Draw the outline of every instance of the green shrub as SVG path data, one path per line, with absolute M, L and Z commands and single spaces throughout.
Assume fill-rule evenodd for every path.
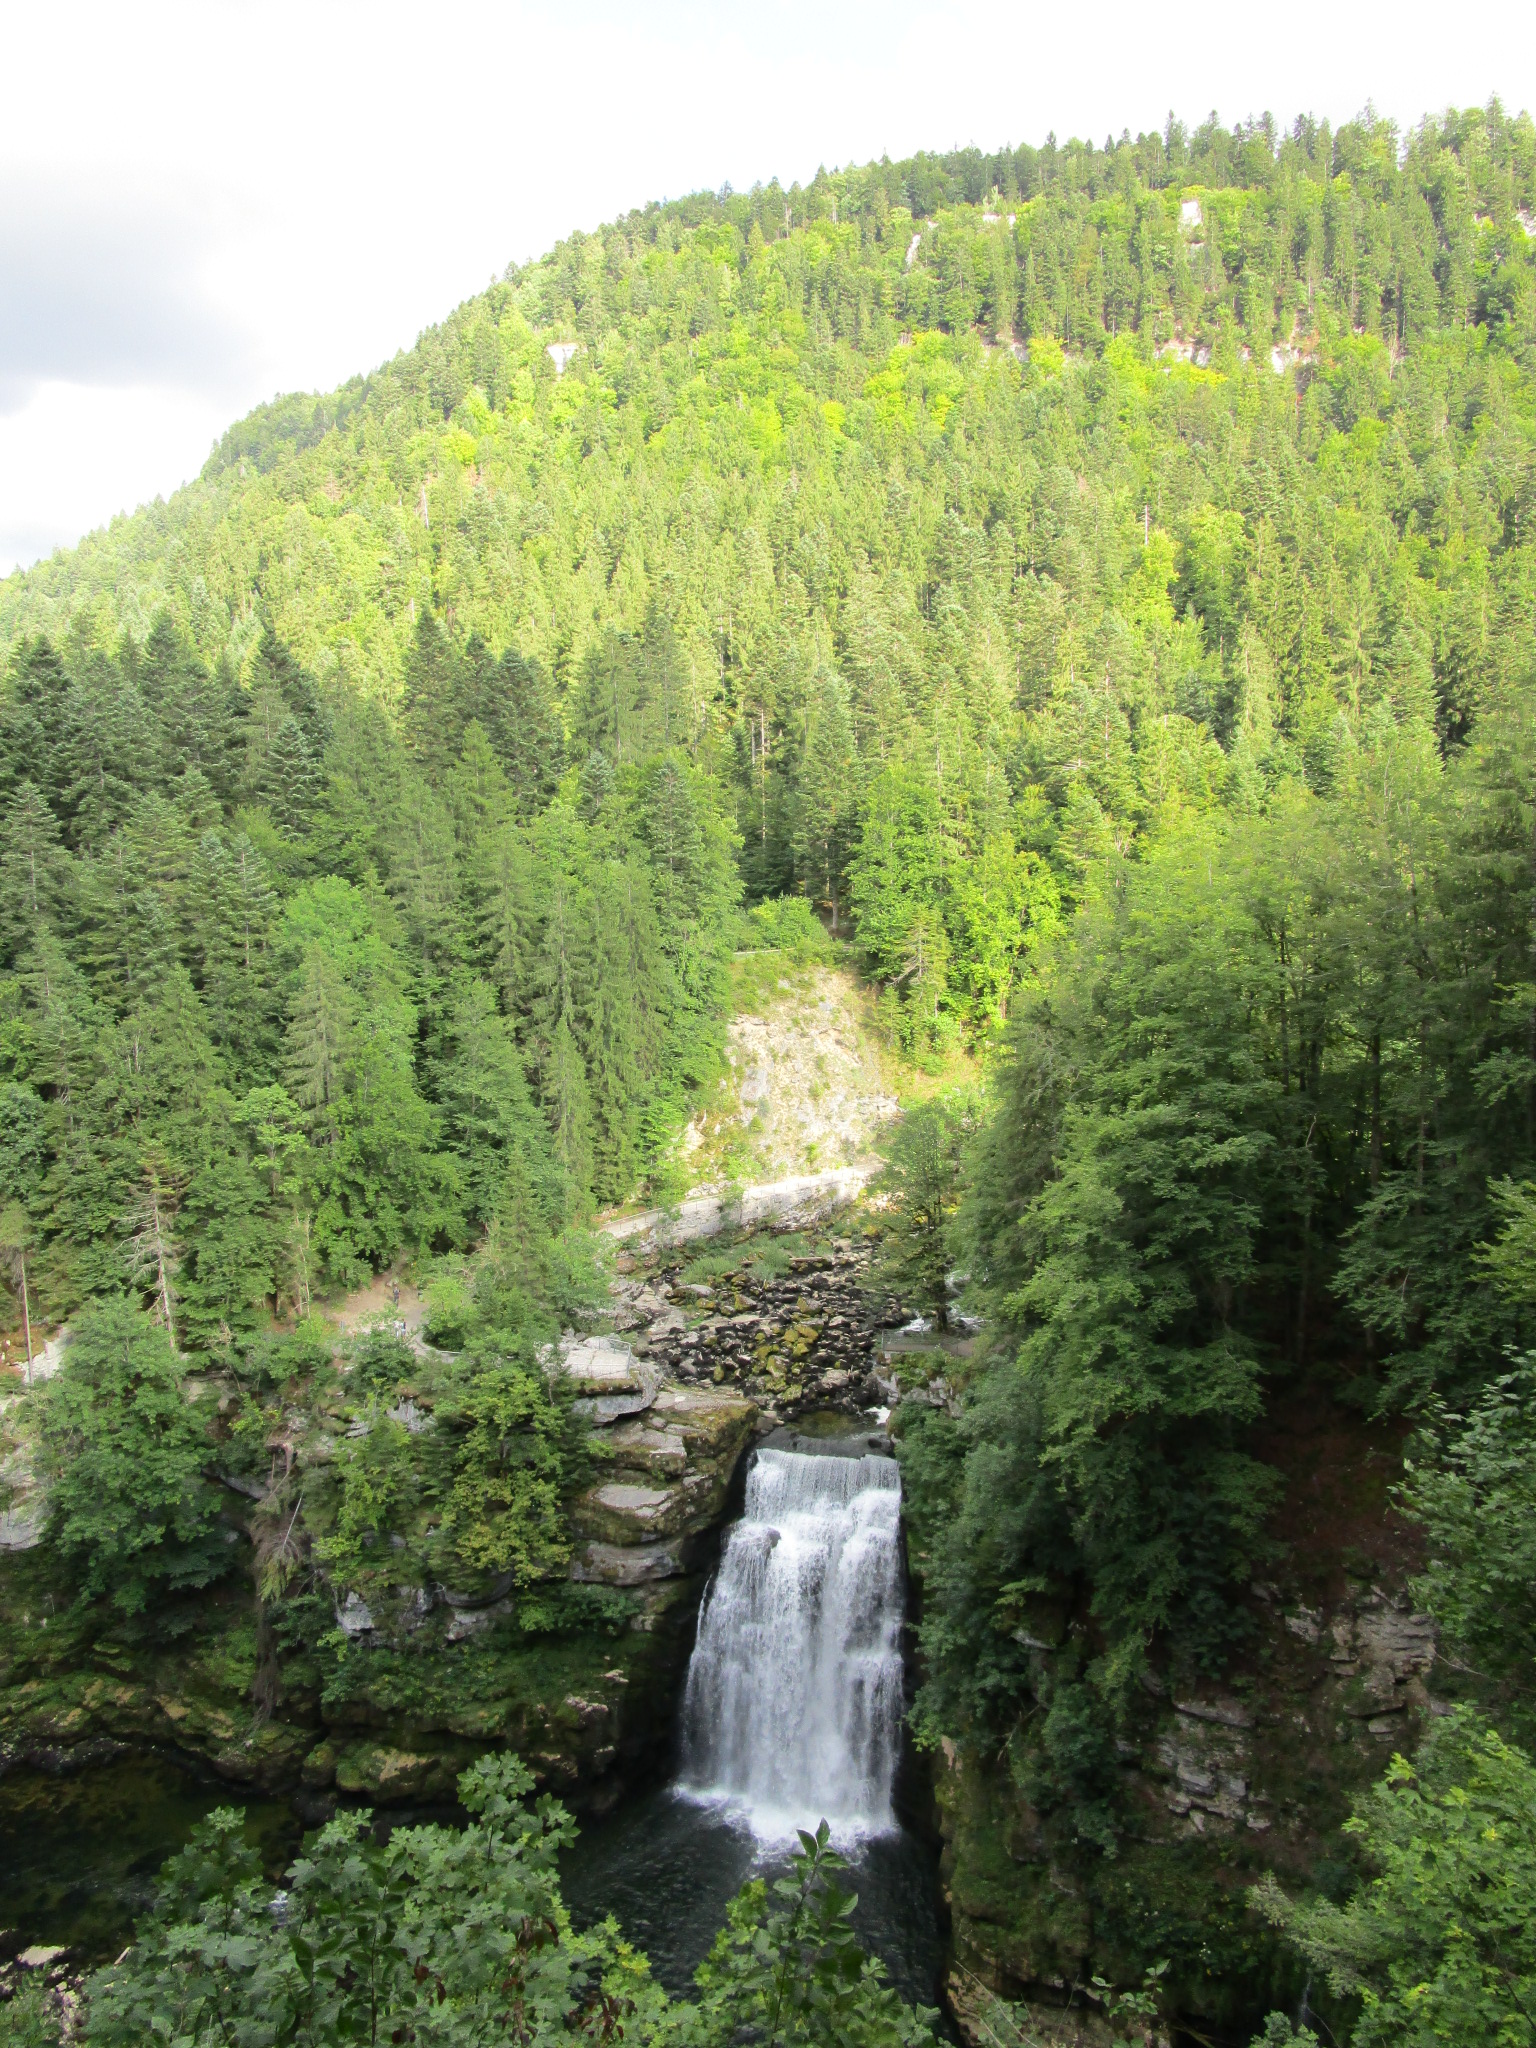
M 1445 2043 L 1519 2048 L 1536 2037 L 1536 1767 L 1525 1753 L 1506 1743 L 1472 1711 L 1465 1708 L 1435 1723 L 1412 1763 L 1398 1756 L 1347 1827 L 1378 1874 L 1343 1905 L 1322 1899 L 1306 1905 L 1287 1898 L 1271 1875 L 1252 1895 L 1260 1910 L 1289 1936 L 1338 1994 L 1361 2002 L 1352 2048 L 1439 2048 Z
M 784 951 L 798 964 L 830 957 L 834 949 L 808 898 L 792 895 L 766 899 L 753 906 L 743 920 L 743 946 Z
M 202 1408 L 187 1398 L 186 1374 L 162 1326 L 124 1301 L 91 1309 L 81 1317 L 58 1373 L 41 1393 L 40 1454 L 50 1486 L 47 1537 L 78 1575 L 82 1595 L 90 1600 L 107 1595 L 123 1613 L 138 1613 L 155 1593 L 206 1585 L 227 1570 L 231 1549 L 218 1522 L 219 1496 L 205 1474 L 212 1455 Z
M 515 1756 L 484 1757 L 458 1779 L 468 1825 L 399 1827 L 381 1841 L 366 1812 L 341 1815 L 313 1838 L 276 1892 L 243 1837 L 240 1813 L 218 1810 L 162 1872 L 155 1904 L 125 1956 L 90 1980 L 86 2040 L 95 2048 L 137 2048 L 156 2040 L 193 2048 L 341 2048 L 342 2043 L 408 2041 L 460 2048 L 491 2041 L 657 2044 L 655 2048 L 719 2048 L 748 2040 L 785 2048 L 921 2048 L 932 2041 L 931 2014 L 904 2006 L 858 1947 L 849 1920 L 856 1900 L 837 1881 L 843 1864 L 828 1845 L 826 1824 L 802 1841 L 784 1880 L 745 1886 L 698 1977 L 697 2003 L 671 2003 L 611 1920 L 578 1933 L 561 1898 L 557 1857 L 576 1834 L 566 1811 L 548 1795 L 528 1804 L 533 1780 Z M 18 2034 L 25 2048 L 41 2048 L 50 2036 Z

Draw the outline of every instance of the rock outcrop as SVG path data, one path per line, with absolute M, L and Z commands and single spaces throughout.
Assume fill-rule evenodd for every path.
M 715 1387 L 740 1390 L 775 1420 L 790 1420 L 811 1406 L 856 1408 L 886 1404 L 895 1384 L 882 1382 L 881 1332 L 900 1314 L 895 1302 L 870 1293 L 864 1283 L 873 1250 L 863 1238 L 834 1238 L 828 1251 L 794 1256 L 783 1278 L 759 1277 L 744 1269 L 707 1283 L 683 1284 L 679 1269 L 633 1288 L 620 1302 L 620 1315 L 646 1296 L 659 1310 L 633 1337 L 635 1350 L 684 1390 Z
M 965 2038 L 978 2044 L 998 2038 L 989 2013 L 999 1995 L 1014 2011 L 1013 2025 L 1042 2040 L 1093 2044 L 1110 2037 L 1083 2007 L 1079 1988 L 1096 1980 L 1134 1987 L 1149 1954 L 1169 1961 L 1193 2018 L 1215 2029 L 1248 2024 L 1245 1999 L 1284 2004 L 1300 1990 L 1285 1974 L 1296 1966 L 1246 1907 L 1246 1889 L 1271 1870 L 1293 1891 L 1345 1868 L 1341 1822 L 1397 1749 L 1410 1753 L 1435 1704 L 1425 1685 L 1435 1655 L 1434 1628 L 1403 1591 L 1357 1579 L 1306 1602 L 1269 1584 L 1253 1588 L 1254 1646 L 1217 1686 L 1165 1687 L 1153 1674 L 1120 1742 L 1115 1842 L 1107 1853 L 1085 1842 L 1069 1809 L 1037 1810 L 1026 1787 L 1049 1782 L 1031 1746 L 1033 1723 L 1009 1749 L 1010 1769 L 999 1772 L 995 1758 L 946 1741 L 934 1780 L 945 1841 L 943 1872 L 954 1932 L 950 1997 Z M 1034 1646 L 1043 1666 L 1073 1646 Z
M 546 1369 L 569 1374 L 590 1429 L 599 1477 L 574 1506 L 569 1578 L 515 1591 L 510 1571 L 461 1586 L 413 1582 L 403 1545 L 400 1582 L 349 1590 L 334 1606 L 334 1649 L 285 1659 L 264 1698 L 248 1576 L 231 1576 L 200 1595 L 196 1628 L 142 1653 L 125 1652 L 110 1636 L 40 1629 L 36 1617 L 58 1607 L 44 1550 L 13 1556 L 0 1583 L 0 1776 L 11 1766 L 62 1772 L 146 1748 L 181 1757 L 253 1792 L 293 1792 L 306 1818 L 320 1818 L 339 1796 L 386 1804 L 451 1798 L 457 1773 L 487 1746 L 515 1746 L 545 1784 L 584 1807 L 603 1807 L 666 1755 L 698 1606 L 737 1466 L 757 1424 L 757 1406 L 732 1387 L 668 1387 L 661 1364 L 618 1337 L 570 1337 L 551 1350 Z M 404 1399 L 389 1414 L 430 1452 L 434 1426 L 429 1407 Z M 232 1526 L 265 1489 L 251 1485 L 229 1491 Z

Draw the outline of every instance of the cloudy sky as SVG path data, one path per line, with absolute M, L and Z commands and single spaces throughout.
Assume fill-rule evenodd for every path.
M 194 476 L 224 425 L 279 389 L 325 388 L 386 358 L 506 265 L 655 196 L 813 175 L 817 167 L 974 141 L 982 145 L 1160 126 L 1171 107 L 1185 120 L 1305 111 L 1345 119 L 1367 101 L 1405 122 L 1452 101 L 1536 107 L 1536 36 L 1528 4 L 1369 6 L 1350 0 L 1184 7 L 997 0 L 764 0 L 549 4 L 327 0 L 147 0 L 50 7 L 0 0 L 6 79 L 0 172 L 0 574 Z

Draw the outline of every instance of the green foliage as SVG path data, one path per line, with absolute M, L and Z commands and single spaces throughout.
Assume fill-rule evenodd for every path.
M 743 944 L 785 952 L 797 965 L 810 960 L 828 958 L 831 953 L 830 942 L 809 901 L 801 896 L 782 896 L 757 902 L 748 914 L 743 926 Z
M 436 1092 L 465 1043 L 440 1026 L 466 979 L 489 983 L 575 1192 L 607 1198 L 655 1159 L 655 1126 L 711 1054 L 706 1015 L 719 952 L 681 940 L 719 892 L 688 893 L 734 837 L 749 898 L 814 902 L 840 933 L 852 907 L 902 1041 L 924 1052 L 1000 1017 L 1061 910 L 1147 830 L 1179 810 L 1258 805 L 1289 777 L 1331 791 L 1362 721 L 1380 704 L 1460 742 L 1489 694 L 1524 673 L 1529 533 L 1518 491 L 1532 433 L 1521 368 L 1535 317 L 1531 124 L 1497 107 L 1448 112 L 1402 137 L 1386 121 L 1165 132 L 848 167 L 799 190 L 692 196 L 583 233 L 477 296 L 376 373 L 324 398 L 286 396 L 233 428 L 199 480 L 166 507 L 6 585 L 0 636 L 14 648 L 0 789 L 8 801 L 0 911 L 6 966 L 87 921 L 92 974 L 117 1002 L 188 947 L 216 1042 L 269 1069 L 281 1001 L 267 965 L 286 896 L 336 874 L 390 907 L 422 1026 L 417 1084 L 444 1119 L 470 1220 L 491 1200 L 480 1106 Z M 614 1017 L 601 989 L 625 951 L 645 964 L 643 1029 Z M 247 565 L 282 560 L 253 609 Z M 559 375 L 547 351 L 557 337 L 579 344 Z M 399 702 L 398 736 L 368 704 Z
M 525 1805 L 533 1781 L 515 1757 L 487 1758 L 460 1779 L 460 1797 L 472 1817 L 462 1831 L 436 1827 L 395 1829 L 383 1844 L 368 1833 L 368 1815 L 349 1814 L 320 1831 L 291 1870 L 279 1901 L 240 1836 L 240 1815 L 223 1809 L 204 1823 L 163 1875 L 155 1908 L 124 1960 L 91 1980 L 87 2039 L 108 2048 L 164 2037 L 195 2044 L 241 2040 L 251 2044 L 328 2043 L 403 2035 L 446 2044 L 473 2043 L 514 2024 L 528 2039 L 546 2040 L 583 2028 L 598 2040 L 613 2039 L 626 2019 L 640 2032 L 663 2007 L 641 1961 L 622 1948 L 611 1928 L 575 1934 L 561 1904 L 555 1856 L 573 1832 L 562 1810 L 549 1798 Z
M 709 2043 L 753 2040 L 768 2048 L 792 2048 L 792 2044 L 837 2043 L 840 2048 L 880 2048 L 931 2041 L 933 2014 L 907 2008 L 883 1981 L 883 1969 L 861 1953 L 849 1920 L 857 1900 L 837 1883 L 843 1860 L 830 1846 L 826 1821 L 812 1835 L 802 1829 L 787 1877 L 750 1882 L 730 1908 L 727 1922 L 697 1977 L 701 1999 L 679 2030 L 683 2042 Z
M 710 1284 L 739 1270 L 743 1263 L 743 1252 L 739 1249 L 722 1248 L 701 1253 L 691 1259 L 681 1268 L 679 1279 L 683 1285 Z
M 857 1947 L 847 1919 L 855 1901 L 836 1884 L 841 1861 L 828 1846 L 825 1823 L 792 1860 L 792 1875 L 774 1884 L 775 1911 L 760 1880 L 744 1889 L 700 1974 L 697 2003 L 670 2003 L 611 1921 L 578 1934 L 561 1900 L 557 1856 L 575 1835 L 565 1811 L 547 1795 L 528 1805 L 533 1780 L 515 1756 L 484 1757 L 458 1780 L 467 1825 L 395 1828 L 380 1842 L 363 1812 L 337 1818 L 312 1839 L 277 1893 L 263 1879 L 236 1812 L 216 1811 L 163 1871 L 154 1908 L 124 1958 L 89 1981 L 85 2039 L 99 2048 L 124 2048 L 162 2037 L 202 2048 L 237 2040 L 252 2048 L 406 2038 L 458 2048 L 508 2034 L 528 2043 L 581 2038 L 715 2048 L 750 2039 L 770 2048 L 894 2048 L 931 2041 L 930 2016 L 904 2007 Z
M 1276 1475 L 1254 1457 L 1251 1435 L 1275 1382 L 1344 1371 L 1351 1395 L 1372 1406 L 1477 1390 L 1524 1327 L 1519 1291 L 1489 1279 L 1499 1186 L 1530 1156 L 1529 864 L 1531 732 L 1525 691 L 1489 703 L 1463 751 L 1443 766 L 1423 729 L 1376 716 L 1336 764 L 1332 795 L 1278 790 L 1263 810 L 1169 819 L 1091 888 L 1016 1007 L 993 1085 L 997 1108 L 974 1150 L 951 1254 L 1003 1336 L 971 1372 L 958 1425 L 924 1422 L 904 1435 L 913 1517 L 931 1521 L 924 1617 L 932 1727 L 970 1715 L 1003 1730 L 1034 1701 L 1038 1680 L 1013 1640 L 1032 1601 L 1052 1602 L 1088 1632 L 1095 1681 L 1113 1698 L 1149 1653 L 1215 1668 L 1242 1636 L 1241 1589 L 1264 1554 Z M 1522 1570 L 1513 1533 L 1488 1545 L 1489 1570 Z M 1519 1270 L 1513 1229 L 1495 1241 Z
M 275 1480 L 258 1521 L 313 1516 L 315 1576 L 298 1535 L 259 1583 L 328 1607 L 327 1571 L 381 1580 L 396 1537 L 417 1565 L 521 1576 L 558 1569 L 575 1463 L 567 1424 L 528 1359 L 604 1282 L 588 1222 L 596 1205 L 679 1192 L 670 1141 L 720 1061 L 734 947 L 763 947 L 741 984 L 826 957 L 822 923 L 856 941 L 891 1036 L 934 1068 L 963 1040 L 998 1047 L 985 1127 L 951 1103 L 913 1113 L 892 1157 L 890 1275 L 942 1320 L 948 1268 L 966 1268 L 995 1341 L 955 1375 L 959 1412 L 898 1410 L 926 1657 L 919 1727 L 1004 1744 L 1061 1843 L 1120 1851 L 1106 1744 L 1146 1660 L 1214 1669 L 1237 1641 L 1276 1481 L 1255 1451 L 1268 1402 L 1314 1378 L 1372 1408 L 1449 1403 L 1411 1483 L 1435 1542 L 1434 1592 L 1466 1653 L 1511 1692 L 1524 1623 L 1520 1392 L 1476 1405 L 1508 1348 L 1530 1345 L 1536 1120 L 1532 974 L 1532 400 L 1536 133 L 1495 105 L 1422 124 L 1248 125 L 882 164 L 637 212 L 510 274 L 372 376 L 326 398 L 283 398 L 231 430 L 194 486 L 0 591 L 0 1176 L 7 1257 L 50 1317 L 130 1288 L 173 1343 L 228 1359 L 243 1399 L 220 1455 Z M 196 1413 L 150 1372 L 146 1513 L 124 1468 L 138 1393 L 57 1407 L 55 1525 L 93 1585 L 213 1568 L 200 1478 L 173 1508 L 169 1453 L 202 1472 Z M 406 1254 L 442 1275 L 430 1330 L 465 1355 L 453 1370 L 366 1345 L 338 1384 L 318 1348 L 263 1333 Z M 285 1408 L 300 1392 L 341 1425 L 333 1464 L 278 1474 Z
M 1468 1709 L 1437 1721 L 1412 1763 L 1398 1757 L 1357 1816 L 1346 1824 L 1379 1874 L 1346 1904 L 1292 1902 L 1271 1879 L 1254 1893 L 1256 1905 L 1289 1936 L 1338 1993 L 1359 2000 L 1360 2014 L 1350 2037 L 1357 2048 L 1425 2048 L 1448 2041 L 1523 2045 L 1536 2036 L 1536 1768 L 1522 1751 L 1508 1745 Z
M 190 1396 L 185 1373 L 162 1328 L 124 1302 L 100 1306 L 81 1317 L 60 1369 L 41 1394 L 40 1452 L 49 1483 L 48 1536 L 77 1575 L 84 1598 L 110 1597 L 112 1604 L 130 1616 L 166 1592 L 206 1585 L 228 1567 L 229 1549 L 218 1523 L 218 1495 L 203 1475 L 212 1455 L 203 1414 Z
M 1415 1584 L 1416 1594 L 1435 1616 L 1451 1652 L 1501 1691 L 1503 1713 L 1527 1739 L 1536 1726 L 1532 1681 L 1536 1668 L 1536 1369 L 1527 1358 L 1516 1372 L 1501 1376 L 1463 1416 L 1437 1403 L 1411 1450 L 1398 1501 L 1424 1528 L 1430 1555 L 1429 1567 Z
M 738 893 L 733 831 L 716 783 L 673 749 L 627 757 L 596 811 L 558 773 L 558 734 L 531 771 L 501 692 L 522 690 L 533 726 L 559 719 L 543 670 L 425 628 L 404 737 L 348 689 L 321 690 L 270 629 L 208 677 L 186 639 L 162 618 L 142 646 L 130 637 L 110 653 L 75 642 L 68 672 L 45 642 L 18 647 L 0 700 L 0 784 L 9 788 L 16 749 L 41 743 L 53 765 L 46 789 L 29 782 L 9 798 L 20 909 L 0 961 L 7 1029 L 0 1079 L 0 1127 L 9 1141 L 5 1203 L 28 1234 L 28 1272 L 52 1312 L 132 1281 L 185 1343 L 216 1351 L 399 1258 L 461 1250 L 497 1221 L 515 1220 L 535 1293 L 564 1314 L 592 1283 L 578 1239 L 547 1250 L 598 1199 L 627 1196 L 656 1165 L 697 1087 L 714 1073 Z M 189 768 L 179 751 L 188 690 L 205 693 L 207 767 Z M 447 689 L 469 688 L 474 710 L 455 722 L 431 696 L 422 662 L 447 663 Z
M 434 1346 L 451 1350 L 460 1349 L 475 1318 L 476 1308 L 473 1292 L 462 1273 L 447 1270 L 433 1280 L 427 1291 L 427 1309 L 423 1333 Z
M 962 1152 L 979 1122 L 979 1106 L 969 1097 L 958 1093 L 935 1097 L 912 1106 L 892 1130 L 886 1147 L 887 1163 L 872 1191 L 884 1201 L 879 1255 L 870 1272 L 870 1285 L 889 1288 L 921 1310 L 940 1331 L 948 1326 L 952 1223 L 959 1201 Z
M 1490 1185 L 1489 1192 L 1495 1218 L 1500 1220 L 1497 1235 L 1481 1252 L 1481 1264 L 1501 1293 L 1528 1309 L 1536 1305 L 1536 1184 L 1529 1182 L 1517 1184 L 1507 1177 Z
M 400 1386 L 412 1377 L 416 1366 L 415 1355 L 408 1344 L 388 1328 L 376 1328 L 365 1333 L 353 1343 L 351 1350 L 350 1371 L 351 1388 L 361 1397 L 391 1397 Z
M 1296 2024 L 1284 2013 L 1272 2012 L 1267 2016 L 1263 2032 L 1254 2038 L 1249 2048 L 1321 2048 L 1320 2040 L 1313 2030 L 1303 2024 Z
M 381 1564 L 385 1539 L 405 1522 L 419 1494 L 409 1433 L 397 1420 L 375 1413 L 367 1419 L 359 1435 L 349 1434 L 336 1445 L 332 1460 L 339 1493 L 333 1531 L 316 1544 L 316 1553 L 338 1586 L 355 1587 L 370 1563 L 368 1552 L 379 1549 Z
M 448 1525 L 457 1558 L 474 1572 L 510 1573 L 521 1587 L 565 1565 L 571 1552 L 564 1501 L 578 1457 L 569 1411 L 558 1402 L 540 1368 L 526 1358 L 489 1355 L 469 1360 L 456 1404 L 464 1428 L 447 1508 Z
M 0 2003 L 0 2048 L 55 2048 L 61 2038 L 60 2017 L 51 1999 L 44 1972 L 33 1971 L 26 1974 L 7 2001 Z

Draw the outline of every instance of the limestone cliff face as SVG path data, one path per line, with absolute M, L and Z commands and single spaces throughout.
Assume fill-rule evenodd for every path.
M 184 1609 L 177 1633 L 120 1631 L 77 1611 L 50 1581 L 46 1548 L 12 1552 L 0 1560 L 0 1765 L 66 1770 L 146 1747 L 192 1758 L 237 1787 L 296 1794 L 306 1815 L 318 1817 L 338 1794 L 383 1804 L 451 1798 L 458 1771 L 489 1746 L 516 1747 L 546 1786 L 587 1807 L 610 1805 L 633 1778 L 665 1761 L 698 1606 L 733 1477 L 758 1415 L 754 1404 L 729 1390 L 669 1389 L 624 1346 L 598 1340 L 606 1361 L 584 1389 L 604 1478 L 578 1504 L 569 1584 L 587 1603 L 567 1616 L 558 1584 L 512 1598 L 509 1579 L 466 1588 L 404 1584 L 340 1603 L 324 1657 L 267 1643 L 247 1578 L 230 1578 Z
M 119 1629 L 69 1608 L 68 1594 L 50 1583 L 46 1547 L 0 1556 L 0 1763 L 64 1770 L 137 1748 L 189 1756 L 237 1787 L 296 1794 L 316 1817 L 338 1795 L 395 1804 L 447 1798 L 462 1767 L 489 1745 L 517 1747 L 544 1783 L 578 1805 L 603 1807 L 666 1759 L 698 1608 L 739 1463 L 755 1434 L 814 1405 L 847 1404 L 869 1390 L 879 1316 L 859 1284 L 868 1249 L 850 1237 L 794 1261 L 777 1279 L 738 1270 L 708 1284 L 682 1285 L 677 1264 L 645 1276 L 627 1254 L 605 1334 L 564 1337 L 545 1363 L 573 1381 L 599 1475 L 574 1504 L 568 1590 L 550 1584 L 513 1596 L 509 1577 L 455 1587 L 431 1583 L 414 1549 L 399 1549 L 399 1579 L 309 1618 L 322 1652 L 272 1641 L 243 1571 L 188 1605 L 174 1632 Z M 261 1489 L 230 1481 L 230 1540 L 248 1560 L 243 1529 Z M 428 1408 L 410 1400 L 389 1411 L 429 1455 L 434 1425 Z M 295 1461 L 326 1462 L 339 1424 L 321 1416 Z

